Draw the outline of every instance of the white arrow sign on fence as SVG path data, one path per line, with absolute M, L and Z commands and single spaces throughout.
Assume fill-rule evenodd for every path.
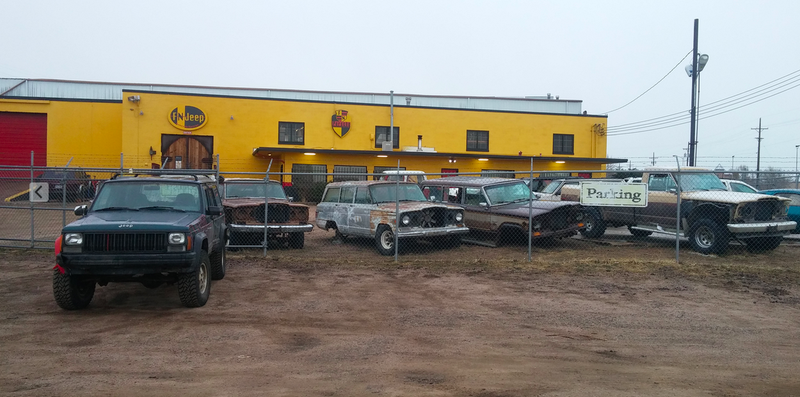
M 49 183 L 45 182 L 30 182 L 29 201 L 32 202 L 49 202 Z

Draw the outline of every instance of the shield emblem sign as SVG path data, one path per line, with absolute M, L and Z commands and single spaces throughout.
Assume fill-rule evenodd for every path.
M 334 131 L 338 136 L 343 137 L 346 135 L 350 128 L 350 117 L 347 110 L 336 110 L 331 120 L 331 124 Z

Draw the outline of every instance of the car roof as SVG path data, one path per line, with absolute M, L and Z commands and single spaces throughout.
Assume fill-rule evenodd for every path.
M 235 178 L 231 177 L 233 178 L 224 178 L 223 182 L 228 182 L 232 181 L 237 182 L 254 182 L 263 183 L 265 179 L 253 178 Z M 281 183 L 280 181 L 272 180 L 270 178 L 269 183 Z
M 765 190 L 760 190 L 759 193 L 771 194 L 778 193 L 787 193 L 800 194 L 800 189 L 769 189 Z
M 523 183 L 521 180 L 508 178 L 469 176 L 457 176 L 455 177 L 447 177 L 434 179 L 425 181 L 422 185 L 454 185 L 477 186 L 493 185 L 505 183 Z
M 414 170 L 384 170 L 383 173 L 386 174 L 424 174 L 424 171 Z
M 143 174 L 119 174 L 114 176 L 104 183 L 115 182 L 113 183 L 122 182 L 128 182 L 132 181 L 141 182 L 164 182 L 164 181 L 199 184 L 203 183 L 216 183 L 215 179 L 211 177 L 203 175 L 185 175 L 175 174 L 165 175 Z
M 416 183 L 401 181 L 372 180 L 362 181 L 347 181 L 333 182 L 328 184 L 327 187 L 355 186 L 361 186 L 384 185 L 392 185 L 398 183 L 402 185 L 410 185 L 417 186 Z

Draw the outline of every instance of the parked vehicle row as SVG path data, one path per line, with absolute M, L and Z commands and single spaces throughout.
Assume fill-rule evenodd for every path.
M 548 242 L 580 233 L 589 238 L 600 237 L 608 226 L 626 226 L 635 237 L 665 232 L 687 237 L 696 252 L 723 254 L 732 238 L 743 242 L 754 252 L 777 248 L 786 233 L 797 232 L 800 191 L 792 189 L 769 191 L 763 193 L 727 193 L 727 187 L 711 171 L 686 174 L 680 178 L 680 227 L 676 227 L 678 180 L 671 169 L 651 169 L 643 173 L 642 182 L 604 179 L 604 183 L 647 185 L 647 205 L 643 207 L 604 207 L 580 205 L 582 182 L 588 179 L 563 179 L 551 181 L 552 191 L 545 200 L 535 195 L 523 180 L 485 177 L 454 177 L 431 179 L 417 176 L 413 182 L 393 174 L 382 180 L 327 183 L 320 203 L 316 207 L 316 227 L 333 233 L 340 241 L 352 237 L 372 238 L 379 254 L 394 255 L 397 241 L 428 240 L 443 248 L 457 248 L 465 236 L 495 246 L 518 241 Z M 146 175 L 118 175 L 103 183 L 91 203 L 74 208 L 80 218 L 64 227 L 56 243 L 56 265 L 53 271 L 53 289 L 56 302 L 64 309 L 82 309 L 91 303 L 96 286 L 113 282 L 137 282 L 154 289 L 162 284 L 177 284 L 181 302 L 188 307 L 204 306 L 210 295 L 211 281 L 224 278 L 226 270 L 226 246 L 260 246 L 276 241 L 295 249 L 304 248 L 305 234 L 313 230 L 307 205 L 292 202 L 279 182 L 259 179 L 169 175 L 156 172 Z

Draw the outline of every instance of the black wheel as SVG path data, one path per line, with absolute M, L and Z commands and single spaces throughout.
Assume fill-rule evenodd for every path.
M 188 273 L 180 274 L 177 282 L 179 295 L 182 304 L 187 307 L 200 307 L 206 304 L 209 297 L 211 281 L 210 272 L 210 261 L 208 255 L 203 251 L 201 254 L 200 264 L 195 271 Z
M 210 262 L 210 272 L 212 280 L 220 280 L 224 278 L 226 273 L 226 250 L 225 246 L 219 247 L 217 252 L 213 252 L 209 258 Z
M 719 223 L 707 218 L 703 218 L 694 222 L 689 229 L 688 239 L 693 249 L 698 252 L 704 254 L 724 254 L 728 248 L 729 240 L 729 234 L 726 228 Z
M 80 277 L 63 274 L 57 268 L 53 274 L 53 291 L 56 302 L 61 309 L 72 310 L 82 309 L 88 306 L 92 299 L 95 291 L 96 284 L 92 281 L 83 281 Z
M 377 248 L 380 254 L 388 256 L 393 255 L 395 251 L 394 240 L 394 234 L 391 229 L 388 225 L 379 225 L 376 231 L 375 240 Z
M 290 248 L 297 249 L 302 249 L 304 246 L 304 238 L 305 234 L 302 232 L 297 232 L 295 233 L 290 233 L 288 237 L 288 243 Z
M 643 230 L 634 229 L 633 230 L 631 226 L 628 226 L 628 229 L 631 234 L 635 237 L 645 237 L 649 236 L 653 233 L 652 232 Z
M 776 236 L 772 237 L 762 237 L 750 238 L 745 240 L 746 245 L 749 252 L 763 252 L 770 251 L 776 249 L 781 243 L 784 237 L 780 236 Z
M 591 238 L 597 238 L 602 236 L 605 232 L 606 228 L 606 224 L 601 215 L 598 211 L 594 210 L 590 210 L 585 212 L 584 228 L 579 231 L 584 237 Z

